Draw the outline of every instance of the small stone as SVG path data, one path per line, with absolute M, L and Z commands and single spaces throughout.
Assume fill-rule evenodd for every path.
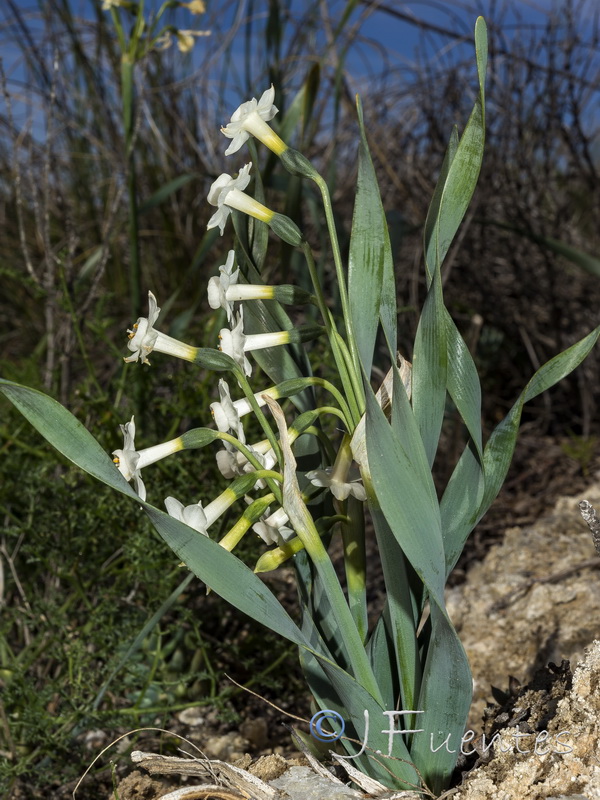
M 205 722 L 205 717 L 203 714 L 203 709 L 197 706 L 184 709 L 176 716 L 180 722 L 191 727 L 197 727 L 203 725 Z
M 262 718 L 256 718 L 254 719 L 245 719 L 240 726 L 240 733 L 253 745 L 259 749 L 265 748 L 268 743 L 268 726 L 266 720 Z
M 269 782 L 270 785 L 285 792 L 291 800 L 322 800 L 326 798 L 330 800 L 359 800 L 364 797 L 362 793 L 348 787 L 339 785 L 315 773 L 310 767 L 294 766 L 277 779 Z

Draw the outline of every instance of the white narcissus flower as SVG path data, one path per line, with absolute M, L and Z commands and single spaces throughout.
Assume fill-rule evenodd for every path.
M 231 429 L 236 430 L 235 426 L 231 425 L 227 428 L 223 427 L 228 421 L 234 419 L 241 420 L 241 417 L 245 416 L 253 411 L 253 407 L 248 399 L 244 397 L 234 401 L 230 400 L 229 388 L 226 382 L 220 378 L 219 387 L 220 396 L 221 396 L 221 379 L 229 395 L 229 401 L 222 402 L 215 402 L 210 405 L 210 409 L 217 425 L 217 429 L 222 432 L 226 432 Z M 258 406 L 262 407 L 266 404 L 265 395 L 276 398 L 280 396 L 276 386 L 260 391 L 254 394 L 254 398 Z M 229 408 L 228 402 L 231 402 L 232 408 Z
M 234 327 L 230 330 L 226 328 L 222 329 L 219 334 L 220 343 L 219 348 L 222 352 L 231 357 L 240 367 L 244 372 L 246 376 L 250 376 L 252 372 L 252 366 L 244 353 L 246 342 L 246 337 L 243 331 L 243 308 L 237 313 L 237 319 Z
M 220 330 L 218 337 L 220 341 L 219 349 L 233 359 L 244 371 L 247 376 L 251 376 L 252 368 L 250 363 L 244 354 L 256 350 L 287 344 L 298 339 L 293 336 L 299 332 L 294 330 L 290 331 L 281 331 L 258 334 L 243 334 L 243 308 L 239 309 L 234 327 L 230 330 L 226 328 Z
M 156 297 L 149 290 L 148 294 L 149 302 L 149 310 L 147 318 L 140 317 L 129 332 L 128 349 L 132 351 L 134 355 L 124 358 L 124 362 L 137 362 L 140 357 L 143 364 L 149 364 L 148 355 L 154 350 L 193 362 L 197 352 L 197 348 L 188 345 L 155 329 L 154 324 L 157 320 L 161 310 L 157 305 Z
M 252 527 L 255 532 L 268 545 L 274 544 L 279 545 L 288 541 L 295 536 L 295 532 L 285 524 L 290 521 L 284 510 L 281 508 L 269 516 L 269 508 L 259 522 L 254 524 Z
M 140 317 L 134 325 L 132 330 L 128 329 L 129 336 L 128 349 L 132 351 L 133 355 L 124 359 L 127 362 L 136 362 L 141 357 L 142 363 L 149 364 L 147 357 L 154 348 L 158 333 L 153 327 L 159 316 L 161 310 L 157 305 L 156 298 L 150 290 L 148 294 L 149 302 L 149 309 L 147 318 Z
M 366 492 L 361 480 L 359 471 L 354 468 L 350 468 L 344 477 L 337 474 L 337 470 L 333 467 L 326 467 L 328 468 L 314 470 L 306 473 L 306 477 L 314 486 L 319 487 L 329 488 L 336 499 L 342 501 L 347 499 L 350 494 L 360 501 L 366 501 Z
M 119 426 L 124 437 L 124 444 L 122 449 L 113 450 L 114 461 L 123 477 L 129 482 L 134 481 L 136 491 L 142 500 L 146 500 L 146 489 L 141 477 L 141 470 L 138 466 L 140 458 L 140 454 L 135 448 L 135 428 L 134 415 L 129 422 Z
M 198 532 L 208 536 L 207 529 L 208 523 L 206 515 L 200 502 L 184 507 L 180 501 L 170 496 L 165 499 L 165 506 L 170 516 L 186 524 Z
M 226 221 L 231 212 L 231 208 L 226 203 L 228 197 L 232 191 L 243 192 L 250 182 L 250 171 L 253 164 L 249 163 L 244 166 L 239 172 L 237 178 L 232 178 L 229 174 L 225 173 L 221 174 L 212 184 L 208 194 L 208 202 L 212 205 L 217 206 L 218 209 L 208 222 L 207 228 L 219 227 L 221 235 L 223 234 Z
M 154 48 L 161 51 L 168 49 L 172 43 L 172 36 L 171 32 L 167 31 L 158 37 L 154 42 Z
M 239 441 L 245 444 L 245 437 L 241 420 L 238 412 L 231 398 L 227 382 L 223 379 L 219 379 L 219 388 L 220 402 L 215 402 L 210 405 L 211 413 L 220 432 L 234 431 Z
M 266 123 L 273 119 L 278 112 L 277 107 L 273 104 L 275 93 L 274 87 L 272 86 L 264 92 L 259 101 L 254 98 L 240 105 L 233 114 L 227 126 L 221 128 L 221 132 L 232 141 L 224 155 L 229 155 L 238 151 L 248 139 L 251 134 L 276 152 L 282 152 L 281 145 L 286 149 L 286 145 L 272 130 Z
M 239 266 L 234 270 L 234 264 L 235 254 L 234 250 L 230 250 L 225 264 L 219 267 L 220 277 L 211 277 L 208 283 L 208 301 L 211 308 L 214 309 L 222 308 L 226 311 L 228 323 L 231 323 L 233 315 L 233 303 L 227 300 L 227 290 L 237 283 L 239 275 Z
M 218 226 L 222 235 L 228 217 L 232 209 L 236 209 L 256 218 L 268 224 L 273 220 L 275 213 L 242 191 L 248 186 L 250 179 L 249 172 L 252 166 L 250 162 L 240 170 L 236 179 L 225 173 L 221 174 L 212 185 L 208 194 L 208 202 L 212 205 L 217 206 L 217 210 L 210 219 L 207 225 L 208 230 Z
M 141 470 L 147 466 L 184 449 L 184 444 L 181 437 L 138 451 L 135 448 L 135 427 L 133 415 L 130 422 L 120 426 L 124 439 L 123 449 L 117 449 L 112 452 L 114 462 L 123 476 L 128 482 L 134 480 L 136 491 L 142 500 L 146 500 L 146 489 L 141 477 Z
M 237 448 L 227 442 L 224 442 L 224 449 L 218 451 L 216 455 L 217 465 L 222 475 L 227 479 L 231 479 L 252 472 L 255 468 Z M 252 452 L 264 469 L 272 469 L 276 463 L 276 459 L 269 442 L 265 439 L 253 446 L 246 445 L 248 449 Z M 259 481 L 256 486 L 261 489 L 265 485 Z

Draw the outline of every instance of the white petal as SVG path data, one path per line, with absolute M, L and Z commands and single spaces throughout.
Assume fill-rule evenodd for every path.
M 209 221 L 207 225 L 207 230 L 215 227 L 219 227 L 221 235 L 224 233 L 224 230 L 227 219 L 231 211 L 228 207 L 223 205 L 212 216 Z
M 240 474 L 238 467 L 236 458 L 234 454 L 223 448 L 216 453 L 216 460 L 218 468 L 225 479 L 232 479 L 236 477 Z
M 239 151 L 249 138 L 250 134 L 244 130 L 240 130 L 239 132 L 234 135 L 230 144 L 227 148 L 224 154 L 227 156 L 235 153 Z M 221 131 L 225 133 L 225 130 Z
M 207 519 L 200 503 L 197 503 L 186 507 L 183 511 L 183 520 L 186 524 L 204 535 L 208 535 L 206 530 L 207 526 Z
M 170 496 L 165 499 L 165 506 L 169 515 L 178 520 L 181 521 L 183 520 L 183 511 L 184 507 L 182 502 L 171 496 Z
M 329 487 L 331 484 L 331 476 L 330 478 L 331 468 L 329 467 L 324 470 L 322 469 L 313 470 L 306 473 L 306 477 L 311 483 L 313 485 L 317 487 Z
M 223 173 L 214 181 L 209 190 L 207 198 L 210 204 L 215 206 L 219 204 L 219 198 L 224 188 L 228 188 L 233 180 L 229 174 Z
M 272 84 L 271 87 L 265 91 L 258 102 L 257 108 L 257 112 L 266 123 L 275 117 L 274 116 L 278 113 L 278 109 L 273 104 L 275 93 L 276 92 Z

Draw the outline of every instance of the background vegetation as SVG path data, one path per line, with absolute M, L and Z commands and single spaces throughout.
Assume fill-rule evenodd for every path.
M 129 139 L 123 121 L 121 59 L 110 15 L 97 4 L 47 0 L 27 6 L 8 0 L 3 3 L 3 102 L 0 108 L 0 374 L 50 392 L 76 414 L 109 451 L 121 445 L 117 426 L 135 414 L 143 445 L 154 444 L 204 422 L 216 387 L 198 382 L 187 367 L 157 355 L 150 370 L 123 364 L 124 336 L 150 288 L 157 295 L 173 335 L 195 344 L 213 346 L 221 320 L 207 309 L 206 284 L 228 250 L 228 241 L 206 232 L 208 186 L 226 166 L 219 129 L 240 101 L 261 93 L 272 81 L 288 138 L 329 176 L 343 240 L 351 221 L 356 155 L 354 95 L 359 90 L 396 250 L 403 346 L 412 341 L 423 291 L 421 230 L 451 126 L 464 123 L 473 100 L 463 88 L 475 84 L 470 36 L 479 7 L 449 1 L 444 20 L 425 3 L 413 12 L 403 4 L 271 1 L 207 4 L 206 15 L 192 18 L 183 8 L 171 13 L 174 26 L 212 30 L 187 56 L 173 48 L 152 52 L 135 65 L 133 115 Z M 223 678 L 223 671 L 277 699 L 287 693 L 295 658 L 191 582 L 132 507 L 69 467 L 3 401 L 0 422 L 0 611 L 0 792 L 15 797 L 60 796 L 89 760 L 93 731 L 118 732 L 146 723 L 169 727 L 176 711 L 193 704 L 214 707 L 231 716 L 248 702 Z M 599 22 L 589 1 L 558 2 L 536 25 L 519 17 L 520 2 L 491 3 L 486 15 L 490 34 L 486 154 L 479 186 L 444 274 L 447 301 L 469 342 L 484 380 L 488 424 L 504 414 L 537 366 L 597 325 L 600 296 Z M 525 436 L 512 479 L 547 508 L 551 475 L 560 472 L 588 476 L 597 465 L 599 355 L 596 351 L 570 379 L 525 409 Z M 154 468 L 152 492 L 211 499 L 220 483 L 211 463 L 186 456 L 169 462 L 169 482 L 160 462 Z M 302 222 L 317 250 L 323 232 L 310 189 L 282 174 L 268 158 L 263 171 L 273 203 Z M 395 52 L 369 37 L 375 13 L 383 26 L 412 25 L 414 59 Z M 294 253 L 273 243 L 270 266 L 274 280 L 296 271 Z M 139 254 L 139 286 L 131 282 L 135 249 Z M 132 230 L 132 176 L 139 224 Z M 329 275 L 329 254 L 322 249 L 320 268 Z M 455 442 L 445 442 L 449 467 L 454 457 Z M 506 520 L 491 516 L 498 531 Z

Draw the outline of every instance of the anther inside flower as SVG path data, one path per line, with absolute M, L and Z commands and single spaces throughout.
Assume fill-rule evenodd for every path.
M 128 349 L 132 351 L 133 355 L 124 359 L 127 362 L 137 362 L 140 357 L 143 364 L 150 364 L 147 357 L 154 348 L 158 333 L 153 327 L 160 314 L 160 309 L 157 305 L 156 298 L 150 290 L 148 294 L 149 304 L 148 318 L 139 318 L 133 326 L 133 330 L 128 330 L 128 337 L 129 341 L 127 345 Z
M 124 362 L 137 362 L 140 357 L 143 364 L 149 364 L 148 355 L 154 350 L 165 353 L 189 361 L 194 361 L 198 349 L 188 345 L 155 329 L 154 324 L 157 320 L 161 310 L 157 305 L 156 297 L 149 290 L 148 294 L 149 302 L 149 310 L 147 318 L 140 317 L 129 332 L 127 348 L 132 351 L 134 355 L 124 358 Z
M 138 465 L 140 460 L 140 454 L 135 448 L 135 428 L 134 415 L 131 420 L 120 427 L 124 437 L 123 449 L 114 450 L 112 454 L 114 456 L 113 460 L 123 477 L 129 482 L 133 480 L 135 485 L 136 491 L 142 500 L 146 500 L 146 489 L 141 477 L 141 469 Z
M 233 140 L 225 152 L 226 156 L 238 151 L 248 139 L 251 134 L 279 156 L 288 146 L 277 136 L 267 123 L 278 113 L 277 107 L 273 104 L 275 93 L 274 87 L 272 86 L 264 92 L 259 101 L 254 98 L 240 105 L 233 114 L 229 123 L 221 128 L 221 132 Z
M 113 450 L 113 461 L 123 476 L 128 482 L 134 480 L 136 491 L 142 500 L 146 500 L 146 489 L 141 477 L 141 469 L 185 448 L 181 437 L 138 451 L 135 448 L 135 426 L 133 415 L 130 422 L 120 426 L 124 439 L 124 444 L 122 449 Z

